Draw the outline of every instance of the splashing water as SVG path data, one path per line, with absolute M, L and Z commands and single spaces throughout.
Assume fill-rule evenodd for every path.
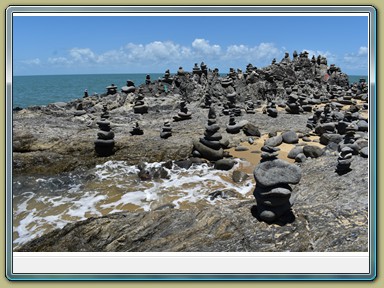
M 92 217 L 96 217 L 122 211 L 149 211 L 164 206 L 168 206 L 177 209 L 186 209 L 197 206 L 215 204 L 219 201 L 228 201 L 220 198 L 210 199 L 209 194 L 220 189 L 230 189 L 240 198 L 253 198 L 252 193 L 254 184 L 252 176 L 242 183 L 233 183 L 231 176 L 234 170 L 250 170 L 250 165 L 247 161 L 238 160 L 234 168 L 229 171 L 223 171 L 215 170 L 206 164 L 193 165 L 187 170 L 174 165 L 171 169 L 164 168 L 168 173 L 167 179 L 155 179 L 143 181 L 138 177 L 139 169 L 122 161 L 109 161 L 97 166 L 92 170 L 59 175 L 52 177 L 15 176 L 13 180 L 13 243 L 15 248 L 30 240 L 57 228 L 61 228 L 70 223 Z M 161 168 L 163 163 L 146 163 L 146 168 Z

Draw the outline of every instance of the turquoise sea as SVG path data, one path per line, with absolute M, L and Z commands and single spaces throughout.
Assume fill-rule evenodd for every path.
M 34 76 L 14 76 L 12 86 L 13 107 L 26 107 L 38 105 L 45 105 L 56 102 L 66 102 L 83 97 L 85 88 L 88 90 L 89 95 L 96 94 L 101 94 L 106 92 L 106 87 L 113 83 L 120 88 L 126 85 L 128 79 L 133 81 L 137 86 L 145 82 L 145 76 L 148 74 L 95 74 L 91 75 L 56 75 Z M 350 83 L 358 82 L 361 77 L 367 80 L 367 76 L 353 75 L 349 77 Z M 150 73 L 151 79 L 155 80 L 164 75 L 161 73 Z

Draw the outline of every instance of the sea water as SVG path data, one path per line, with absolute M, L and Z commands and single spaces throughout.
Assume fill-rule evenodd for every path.
M 214 205 L 221 201 L 232 201 L 236 199 L 253 198 L 254 178 L 250 177 L 242 183 L 235 183 L 232 179 L 232 171 L 220 171 L 207 164 L 193 165 L 188 169 L 181 168 L 174 164 L 170 169 L 164 168 L 168 173 L 167 179 L 141 180 L 138 176 L 138 168 L 123 161 L 108 161 L 91 169 L 50 176 L 18 176 L 14 175 L 13 180 L 13 244 L 15 248 L 28 241 L 57 228 L 62 228 L 67 224 L 86 219 L 90 217 L 96 217 L 118 212 L 150 211 L 164 207 L 172 207 L 166 209 L 186 209 L 197 206 L 201 209 L 206 205 Z M 224 199 L 219 197 L 212 199 L 209 194 L 215 191 L 231 189 L 231 195 L 238 195 L 232 199 Z M 233 170 L 251 170 L 250 163 L 239 159 Z M 159 167 L 164 163 L 147 163 L 147 167 Z
M 57 75 L 35 76 L 14 76 L 12 81 L 12 95 L 13 107 L 19 107 L 24 108 L 37 105 L 45 105 L 56 102 L 66 102 L 84 97 L 84 90 L 87 89 L 89 95 L 95 94 L 101 94 L 106 92 L 106 87 L 113 84 L 120 88 L 126 85 L 127 79 L 131 80 L 138 86 L 144 83 L 147 74 L 96 74 L 92 75 Z M 367 76 L 353 75 L 349 77 L 349 83 L 359 82 L 360 77 L 367 80 Z M 157 73 L 149 73 L 151 80 L 156 80 L 163 76 L 163 74 Z

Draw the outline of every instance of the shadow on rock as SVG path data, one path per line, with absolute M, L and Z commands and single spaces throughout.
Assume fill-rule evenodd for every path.
M 265 221 L 260 218 L 260 214 L 258 210 L 257 205 L 253 205 L 251 208 L 251 212 L 252 216 L 258 220 L 260 222 L 264 222 L 268 224 L 275 224 L 281 226 L 283 226 L 289 223 L 293 223 L 294 222 L 296 218 L 292 211 L 292 210 L 287 211 L 287 212 L 274 221 L 270 222 Z

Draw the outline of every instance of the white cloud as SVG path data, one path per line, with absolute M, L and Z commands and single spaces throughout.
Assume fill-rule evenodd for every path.
M 20 61 L 24 64 L 31 65 L 39 65 L 41 64 L 41 60 L 38 58 L 33 59 L 26 60 Z
M 85 63 L 94 62 L 98 62 L 98 57 L 91 49 L 87 48 L 74 48 L 69 51 L 69 54 L 74 61 L 77 62 Z
M 67 55 L 59 57 L 52 57 L 47 59 L 46 63 L 57 66 L 65 66 L 76 65 L 86 67 L 93 67 L 105 65 L 110 68 L 124 65 L 128 66 L 132 69 L 140 68 L 149 70 L 154 69 L 166 69 L 181 66 L 192 67 L 193 63 L 206 62 L 211 68 L 221 66 L 225 63 L 226 69 L 230 66 L 243 65 L 250 63 L 260 66 L 268 65 L 273 58 L 282 57 L 283 52 L 272 43 L 261 43 L 255 46 L 248 46 L 243 44 L 233 45 L 222 48 L 220 45 L 212 44 L 206 39 L 196 38 L 188 45 L 182 45 L 169 41 L 154 41 L 146 44 L 136 43 L 129 43 L 124 46 L 117 49 L 113 49 L 99 53 L 94 52 L 91 48 L 84 47 L 80 48 L 76 47 L 69 50 Z
M 65 65 L 72 64 L 73 62 L 64 57 L 51 57 L 53 58 L 48 58 L 48 60 L 47 60 L 49 64 L 59 65 L 63 64 Z
M 202 39 L 195 39 L 192 43 L 192 48 L 193 48 L 195 53 L 203 55 L 208 55 L 206 56 L 213 55 L 220 55 L 221 51 L 221 49 L 220 45 L 210 45 L 208 40 Z
M 366 47 L 360 47 L 358 53 L 359 56 L 363 55 L 367 55 L 368 53 L 368 48 Z

